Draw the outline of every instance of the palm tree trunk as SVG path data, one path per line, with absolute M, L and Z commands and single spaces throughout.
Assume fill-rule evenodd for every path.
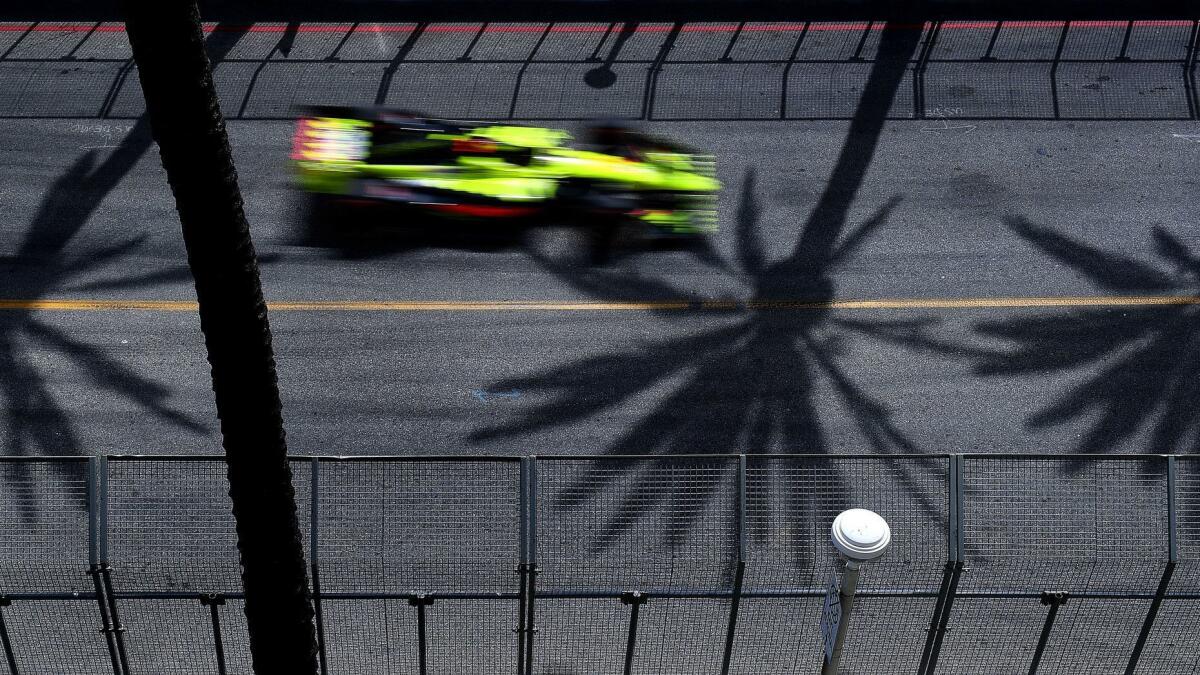
M 316 673 L 316 645 L 311 604 L 289 467 L 270 331 L 253 248 L 222 115 L 219 109 L 195 0 L 126 0 L 127 31 L 139 72 L 152 131 L 175 198 L 196 289 L 224 445 L 246 597 L 245 607 L 255 672 L 299 674 Z

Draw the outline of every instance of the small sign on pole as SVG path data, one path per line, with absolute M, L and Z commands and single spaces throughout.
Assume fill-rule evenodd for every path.
M 824 645 L 826 662 L 831 661 L 836 643 L 839 627 L 842 617 L 842 612 L 840 592 L 840 586 L 835 572 L 830 578 L 825 599 L 820 624 L 821 633 Z

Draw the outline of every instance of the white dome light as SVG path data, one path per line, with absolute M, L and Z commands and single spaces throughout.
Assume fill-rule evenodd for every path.
M 891 535 L 887 522 L 875 512 L 865 509 L 856 509 L 845 510 L 837 516 L 832 524 L 831 535 L 833 545 L 843 556 L 852 561 L 863 562 L 873 560 L 881 556 L 890 543 Z

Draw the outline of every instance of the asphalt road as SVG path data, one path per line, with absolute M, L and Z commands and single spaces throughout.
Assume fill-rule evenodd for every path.
M 943 31 L 923 75 L 927 119 L 913 120 L 913 65 L 870 72 L 882 32 L 843 28 L 809 32 L 796 44 L 799 26 L 732 34 L 731 28 L 676 33 L 655 24 L 624 33 L 518 24 L 482 32 L 450 30 L 251 32 L 222 28 L 211 36 L 233 145 L 270 301 L 573 301 L 959 299 L 1190 295 L 1196 291 L 1197 123 L 1183 119 L 1025 120 L 1056 107 L 1066 116 L 1186 117 L 1185 87 L 1164 75 L 1182 34 L 1173 26 L 1139 29 L 1124 49 L 1144 61 L 1113 61 L 1123 32 L 1107 25 L 1060 30 L 1033 25 L 998 34 L 989 49 L 1002 59 L 1043 59 L 1061 38 L 1066 56 L 1048 104 L 1042 63 L 1007 63 L 1006 89 L 988 90 L 996 66 L 967 61 L 986 46 L 993 31 L 971 24 Z M 917 306 L 896 309 L 667 310 L 277 311 L 272 314 L 291 448 L 309 454 L 873 451 L 871 426 L 884 425 L 899 449 L 933 452 L 1188 452 L 1197 443 L 1191 422 L 1177 420 L 1197 356 L 1188 334 L 1195 306 L 937 308 Z M 388 233 L 334 248 L 307 246 L 301 203 L 288 175 L 291 122 L 252 118 L 291 114 L 297 102 L 370 102 L 379 60 L 399 48 L 415 61 L 392 74 L 386 100 L 448 114 L 501 117 L 502 108 L 574 116 L 580 90 L 616 114 L 646 103 L 646 68 L 661 62 L 646 128 L 717 154 L 722 182 L 721 231 L 704 251 L 629 250 L 606 268 L 587 268 L 580 235 L 567 226 L 499 236 L 486 224 L 431 236 Z M 192 299 L 170 194 L 136 105 L 136 77 L 119 75 L 126 49 L 121 32 L 1 32 L 9 47 L 4 71 L 18 93 L 1 123 L 4 297 L 14 299 Z M 6 356 L 16 377 L 5 378 L 8 455 L 217 452 L 219 446 L 197 320 L 187 311 L 6 311 L 0 314 Z M 785 119 L 726 120 L 732 99 L 752 119 L 765 110 L 763 91 L 787 85 Z M 616 83 L 598 90 L 572 79 L 604 65 L 585 60 L 606 50 Z M 914 30 L 890 47 L 916 63 L 923 49 Z M 84 115 L 91 93 L 108 102 L 107 118 Z M 805 60 L 779 75 L 789 49 Z M 510 93 L 512 71 L 523 67 L 525 83 Z M 94 86 L 67 97 L 64 87 L 86 80 Z M 789 119 L 805 110 L 840 119 Z M 503 72 L 492 91 L 479 78 Z M 1156 73 L 1166 94 L 1143 81 Z M 469 98 L 453 84 L 474 81 Z
M 1200 305 L 1188 304 L 1200 285 L 1200 245 L 1194 71 L 1184 71 L 1188 32 L 1175 24 L 1138 28 L 1127 41 L 1119 26 L 1019 26 L 1001 34 L 972 24 L 945 31 L 929 49 L 915 33 L 796 26 L 678 31 L 666 25 L 616 31 L 519 25 L 489 29 L 217 30 L 210 43 L 268 299 L 274 303 L 331 303 L 324 308 L 277 306 L 271 314 L 290 447 L 295 454 L 583 454 L 1003 452 L 1191 453 L 1198 442 L 1194 411 L 1200 355 L 1194 335 Z M 0 81 L 13 95 L 0 102 L 0 284 L 0 383 L 3 454 L 14 456 L 221 452 L 198 319 L 190 310 L 29 309 L 43 301 L 185 301 L 194 299 L 170 195 L 141 114 L 120 31 L 0 30 Z M 405 105 L 452 117 L 510 118 L 574 128 L 591 114 L 645 118 L 645 128 L 715 153 L 721 180 L 720 231 L 704 249 L 661 251 L 629 247 L 607 267 L 590 267 L 570 222 L 504 238 L 488 228 L 416 235 L 386 232 L 340 247 L 311 246 L 287 165 L 294 104 L 332 101 Z M 711 633 L 719 640 L 724 613 L 716 612 Z M 875 60 L 879 43 L 894 58 Z
M 1191 348 L 1172 328 L 1194 308 L 1036 308 L 720 311 L 281 311 L 272 314 L 291 448 L 314 454 L 597 452 L 618 447 L 634 452 L 665 450 L 671 437 L 686 435 L 696 451 L 869 451 L 833 382 L 814 368 L 810 350 L 820 350 L 921 451 L 1066 452 L 1099 421 L 1091 405 L 1056 424 L 1039 425 L 1032 418 L 1129 357 L 1126 351 L 1159 334 L 1185 355 Z M 1172 136 L 1195 128 L 1184 123 L 983 123 L 971 134 L 925 132 L 928 122 L 889 122 L 845 222 L 849 232 L 879 221 L 837 268 L 822 271 L 836 299 L 1045 297 L 1191 293 L 1190 279 L 1155 251 L 1156 230 L 1196 251 L 1196 145 Z M 290 124 L 238 121 L 230 125 L 269 300 L 639 301 L 685 298 L 750 300 L 776 278 L 770 267 L 794 247 L 846 135 L 844 122 L 654 124 L 655 129 L 712 149 L 721 157 L 722 229 L 710 255 L 655 251 L 629 254 L 603 270 L 583 268 L 576 234 L 566 228 L 533 232 L 521 243 L 498 250 L 420 248 L 347 259 L 340 250 L 302 247 L 286 163 Z M 8 395 L 10 453 L 21 454 L 216 452 L 218 444 L 198 322 L 189 312 L 7 311 L 2 314 L 14 365 L 27 373 Z M 46 207 L 53 183 L 91 156 L 99 167 L 112 150 L 80 150 L 96 139 L 72 121 L 5 121 L 2 152 L 19 171 L 6 174 L 4 240 L 9 298 L 190 299 L 192 290 L 166 184 L 154 153 L 145 152 L 66 242 L 77 194 Z M 779 418 L 796 417 L 819 423 L 825 437 L 814 446 L 774 436 L 759 447 L 708 426 L 713 418 L 749 426 L 753 408 L 768 400 Z M 1132 315 L 1145 335 L 1107 337 L 1123 346 L 1092 362 L 1070 363 L 1083 320 L 1095 341 L 1107 330 L 1127 332 Z M 1161 359 L 1123 383 L 1153 390 L 1172 378 L 1179 361 Z M 38 415 L 68 422 L 57 443 L 13 429 Z M 1154 448 L 1136 434 L 1093 449 L 1128 452 L 1187 451 L 1190 447 Z M 1153 289 L 1130 263 L 1129 284 L 1121 289 L 1122 259 L 1136 260 L 1175 284 Z M 44 245 L 30 227 L 46 211 L 45 224 Z M 789 300 L 825 299 L 802 287 Z M 1049 316 L 1035 336 L 1021 328 Z M 661 414 L 667 426 L 639 426 Z M 519 392 L 510 398 L 480 392 Z

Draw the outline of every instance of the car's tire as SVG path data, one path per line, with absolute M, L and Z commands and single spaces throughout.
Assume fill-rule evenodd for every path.
M 332 198 L 328 195 L 313 193 L 304 193 L 301 210 L 301 214 L 306 244 L 316 246 L 323 246 L 331 244 L 335 238 L 337 218 L 337 206 Z

